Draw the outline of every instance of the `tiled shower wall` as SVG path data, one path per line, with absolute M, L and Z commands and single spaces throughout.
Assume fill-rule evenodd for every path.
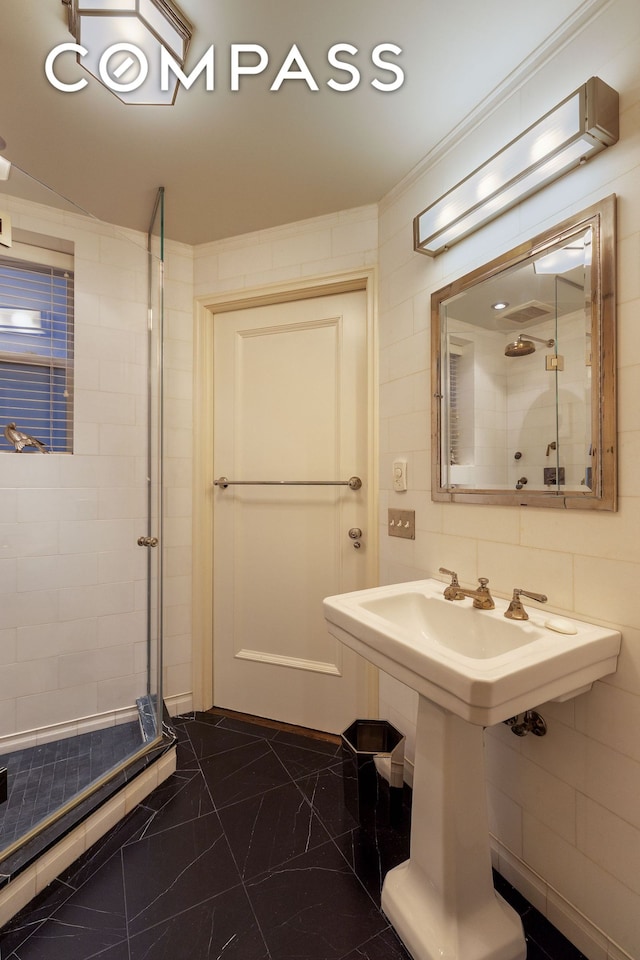
M 75 259 L 75 340 L 74 455 L 17 455 L 9 451 L 0 454 L 0 733 L 3 738 L 56 725 L 57 736 L 75 732 L 78 719 L 86 720 L 83 729 L 117 721 L 146 690 L 146 554 L 135 542 L 146 529 L 147 272 L 146 238 L 78 215 L 23 201 L 3 198 L 3 207 L 12 217 L 14 233 L 24 230 L 73 242 Z M 167 435 L 168 473 L 176 479 L 168 503 L 165 555 L 168 567 L 167 664 L 168 693 L 180 694 L 191 689 L 189 619 L 183 613 L 189 564 L 175 564 L 174 552 L 184 540 L 180 520 L 188 510 L 183 490 L 190 492 L 186 443 L 172 431 Z M 167 265 L 168 337 L 167 352 L 169 406 L 189 401 L 188 385 L 180 375 L 182 327 L 191 327 L 191 251 L 174 247 L 175 262 Z
M 585 478 L 589 440 L 585 411 L 590 411 L 591 398 L 583 382 L 585 375 L 585 357 L 584 314 L 562 316 L 558 351 L 563 361 L 560 393 L 556 399 L 556 374 L 545 370 L 545 357 L 553 351 L 543 346 L 527 357 L 507 358 L 504 354 L 505 346 L 517 333 L 480 329 L 464 322 L 447 319 L 447 333 L 462 346 L 461 363 L 457 374 L 458 416 L 456 424 L 459 436 L 457 463 L 449 468 L 450 481 L 460 486 L 486 487 L 513 491 L 518 480 L 525 475 L 528 483 L 540 488 L 544 481 L 544 468 L 556 466 L 556 451 L 549 446 L 556 438 L 556 416 L 559 409 L 557 424 L 559 461 L 565 472 L 565 489 L 580 490 Z M 555 322 L 549 321 L 524 332 L 545 340 L 555 339 Z M 514 459 L 515 451 L 520 451 L 522 457 Z
M 457 570 L 465 585 L 487 576 L 495 593 L 507 597 L 516 585 L 547 594 L 550 608 L 616 626 L 624 636 L 618 671 L 575 700 L 540 707 L 550 729 L 546 738 L 517 739 L 503 724 L 486 732 L 491 819 L 500 869 L 593 960 L 640 955 L 640 739 L 640 612 L 638 605 L 640 514 L 640 279 L 640 10 L 635 0 L 614 0 L 551 56 L 547 50 L 534 76 L 461 138 L 452 138 L 449 148 L 397 187 L 380 205 L 380 396 L 381 582 L 393 582 L 434 576 L 440 565 Z M 430 496 L 430 424 L 429 313 L 431 292 L 612 192 L 618 194 L 618 339 L 619 511 L 612 513 L 433 503 Z M 593 74 L 621 92 L 621 141 L 589 163 L 434 260 L 412 253 L 411 218 Z M 412 737 L 415 723 L 415 701 L 409 690 L 383 676 L 382 713 Z M 415 542 L 386 537 L 386 507 L 415 508 L 417 529 Z M 396 456 L 408 459 L 409 490 L 403 494 L 392 492 L 391 465 Z

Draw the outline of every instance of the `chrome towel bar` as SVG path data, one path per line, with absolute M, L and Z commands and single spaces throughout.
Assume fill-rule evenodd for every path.
M 348 486 L 353 490 L 359 490 L 362 486 L 362 482 L 360 478 L 356 476 L 344 481 L 298 481 L 276 480 L 254 481 L 236 481 L 230 480 L 226 477 L 222 476 L 213 482 L 214 486 L 225 488 L 231 485 L 273 485 L 332 486 Z

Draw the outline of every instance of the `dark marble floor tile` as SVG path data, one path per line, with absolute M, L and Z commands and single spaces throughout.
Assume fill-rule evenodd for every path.
M 124 941 L 104 950 L 87 960 L 130 960 L 130 941 Z M 75 960 L 75 958 L 68 957 L 68 960 Z M 21 960 L 18 956 L 15 960 Z M 13 960 L 13 958 L 8 959 Z
M 271 955 L 278 960 L 338 960 L 385 929 L 387 923 L 334 845 L 330 842 L 290 861 L 278 869 L 245 885 Z
M 179 824 L 214 812 L 214 805 L 202 773 L 198 771 L 177 772 L 168 779 L 143 802 L 143 806 L 150 811 L 151 815 L 144 829 L 144 836 L 150 836 Z
M 358 828 L 341 835 L 333 840 L 374 901 L 379 907 L 384 878 L 389 870 L 408 859 L 409 855 L 409 832 L 408 823 L 401 829 L 379 827 L 374 833 Z
M 119 862 L 121 850 L 128 844 L 138 840 L 146 828 L 151 815 L 149 810 L 141 806 L 137 806 L 121 821 L 105 835 L 100 839 L 65 871 L 61 874 L 60 879 L 75 889 L 83 885 L 95 874 L 103 870 L 112 858 L 117 857 Z
M 411 802 L 402 806 L 401 815 L 391 828 L 376 807 L 375 818 L 362 828 L 345 809 L 340 747 L 332 743 L 218 714 L 197 713 L 174 719 L 178 740 L 178 771 L 0 931 L 1 960 L 315 960 L 411 960 L 379 908 L 381 884 L 387 870 L 407 858 Z M 527 940 L 527 960 L 584 960 L 583 956 L 497 873 L 495 887 L 521 915 Z M 64 758 L 68 783 L 83 775 L 83 744 L 46 745 L 30 758 L 37 779 L 47 766 Z M 31 802 L 31 785 L 25 783 L 24 802 Z M 24 767 L 28 760 L 22 756 L 15 761 Z
M 310 736 L 302 733 L 298 733 L 288 730 L 276 732 L 275 740 L 279 743 L 286 743 L 325 754 L 334 757 L 334 759 L 339 759 L 341 755 L 341 744 L 321 737 Z
M 527 938 L 526 938 L 526 960 L 564 960 L 563 955 L 549 954 L 534 942 Z
M 389 928 L 351 952 L 343 960 L 412 960 L 411 956 L 406 950 L 401 942 L 392 929 Z
M 493 880 L 494 888 L 511 907 L 521 916 L 527 911 L 531 909 L 531 904 L 509 883 L 500 874 L 493 870 Z
M 93 877 L 91 882 L 77 890 L 14 951 L 21 960 L 86 960 L 111 947 L 121 947 L 123 954 L 127 944 L 127 930 L 121 865 L 118 858 L 114 858 L 105 868 Z
M 328 835 L 305 798 L 293 783 L 289 783 L 242 802 L 223 807 L 218 811 L 224 831 L 243 879 L 247 880 L 271 870 L 327 841 Z
M 547 960 L 551 958 L 559 957 L 563 960 L 585 960 L 584 955 L 574 946 L 541 914 L 531 905 L 528 910 L 523 913 L 522 919 L 528 946 L 527 960 L 537 957 L 534 948 L 542 951 L 540 955 L 541 960 Z M 529 948 L 531 952 L 531 958 L 529 954 Z
M 219 725 L 222 728 L 261 737 L 268 740 L 271 740 L 277 737 L 279 732 L 277 728 L 265 724 L 249 722 L 235 717 L 226 717 L 218 717 Z
M 344 805 L 344 792 L 342 772 L 342 764 L 338 763 L 317 772 L 308 777 L 297 780 L 298 785 L 310 802 L 330 835 L 336 837 L 359 826 Z
M 219 725 L 198 719 L 188 726 L 188 732 L 196 757 L 201 759 L 218 755 L 237 748 L 248 743 L 253 743 L 261 739 L 258 734 L 250 734 L 225 728 Z
M 74 888 L 59 880 L 54 880 L 46 889 L 32 900 L 29 905 L 0 930 L 0 958 L 4 960 L 11 955 L 27 939 L 36 931 L 39 926 L 55 913 L 57 909 L 65 903 L 74 892 Z
M 217 815 L 210 814 L 168 829 L 159 834 L 147 836 L 125 847 L 122 852 L 125 891 L 129 931 L 132 935 L 239 884 L 240 878 Z
M 214 802 L 217 808 L 252 797 L 278 786 L 291 782 L 291 778 L 271 748 L 268 741 L 253 739 L 240 746 L 213 757 L 208 757 L 201 760 L 201 767 Z
M 213 960 L 218 957 L 227 960 L 271 960 L 245 892 L 240 886 L 170 918 L 132 937 L 130 943 L 130 960 Z
M 199 770 L 198 760 L 192 743 L 188 731 L 191 724 L 186 722 L 182 722 L 174 724 L 174 730 L 176 738 L 176 760 L 177 768 L 182 771 L 195 770 Z
M 271 742 L 272 749 L 288 771 L 292 779 L 296 780 L 336 764 L 335 751 L 328 751 L 316 750 L 312 746 L 302 747 L 297 744 L 276 740 Z

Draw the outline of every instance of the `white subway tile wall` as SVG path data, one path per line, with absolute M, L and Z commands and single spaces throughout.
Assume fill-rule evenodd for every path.
M 534 879 L 540 890 L 538 907 L 593 960 L 640 955 L 640 819 L 637 801 L 640 789 L 640 609 L 638 605 L 640 510 L 640 331 L 636 320 L 640 304 L 640 161 L 638 138 L 640 107 L 640 18 L 633 2 L 616 1 L 538 71 L 511 100 L 492 115 L 490 125 L 480 124 L 442 158 L 398 186 L 380 205 L 380 304 L 381 582 L 434 576 L 441 564 L 457 570 L 466 584 L 487 575 L 496 594 L 507 597 L 515 585 L 547 593 L 550 608 L 616 626 L 624 636 L 618 671 L 572 702 L 540 707 L 549 727 L 548 736 L 519 741 L 503 726 L 486 731 L 491 826 L 502 870 L 527 896 Z M 430 389 L 423 390 L 420 407 L 410 385 L 417 376 L 429 374 L 429 353 L 424 341 L 431 292 L 532 235 L 614 192 L 618 195 L 619 512 L 612 514 L 430 503 L 430 478 L 423 468 L 431 457 L 429 431 L 418 426 L 430 413 Z M 606 80 L 621 92 L 621 139 L 594 164 L 571 175 L 433 261 L 411 253 L 410 219 L 448 186 L 451 166 L 469 171 L 505 142 L 563 91 L 585 81 L 585 70 Z M 386 506 L 416 508 L 416 544 L 386 538 Z M 396 722 L 400 703 L 405 713 L 412 694 L 384 676 L 381 683 L 381 713 Z M 408 494 L 391 490 L 391 460 L 406 456 L 412 480 Z
M 113 723 L 118 711 L 132 707 L 146 689 L 146 561 L 136 541 L 146 530 L 146 508 L 147 260 L 144 236 L 26 201 L 6 199 L 15 227 L 73 241 L 75 254 L 75 288 L 74 455 L 39 457 L 0 453 L 0 595 L 0 662 L 0 739 L 63 734 L 67 723 L 72 734 L 80 718 L 86 726 Z M 170 562 L 174 545 L 190 545 L 190 383 L 193 252 L 189 247 L 168 243 L 172 263 L 166 269 L 166 368 L 170 403 L 185 404 L 177 413 L 170 405 L 168 419 L 176 428 L 167 430 L 166 443 L 174 507 L 169 516 L 165 552 Z M 178 682 L 166 692 L 183 695 L 191 689 L 191 661 L 189 563 L 168 563 L 167 592 L 171 605 L 167 626 L 170 655 L 166 672 Z

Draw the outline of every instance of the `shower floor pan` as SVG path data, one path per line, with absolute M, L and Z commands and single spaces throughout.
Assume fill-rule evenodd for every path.
M 8 800 L 0 806 L 0 855 L 19 838 L 64 805 L 77 794 L 138 750 L 143 743 L 139 721 L 126 723 L 31 747 L 0 756 L 0 767 L 6 767 L 8 776 Z
M 113 803 L 122 790 L 130 791 L 141 775 L 149 776 L 146 771 L 175 748 L 175 736 L 168 714 L 164 711 L 161 737 L 157 740 L 151 735 L 145 704 L 138 700 L 139 719 L 0 755 L 0 767 L 8 770 L 8 798 L 0 807 L 0 923 L 5 922 L 3 905 L 9 888 L 18 877 L 36 868 L 43 855 L 53 849 L 107 804 Z M 55 813 L 75 797 L 80 798 L 56 819 Z M 23 835 L 26 842 L 15 846 Z M 90 789 L 92 783 L 99 783 L 94 790 Z M 43 830 L 36 829 L 42 822 Z

